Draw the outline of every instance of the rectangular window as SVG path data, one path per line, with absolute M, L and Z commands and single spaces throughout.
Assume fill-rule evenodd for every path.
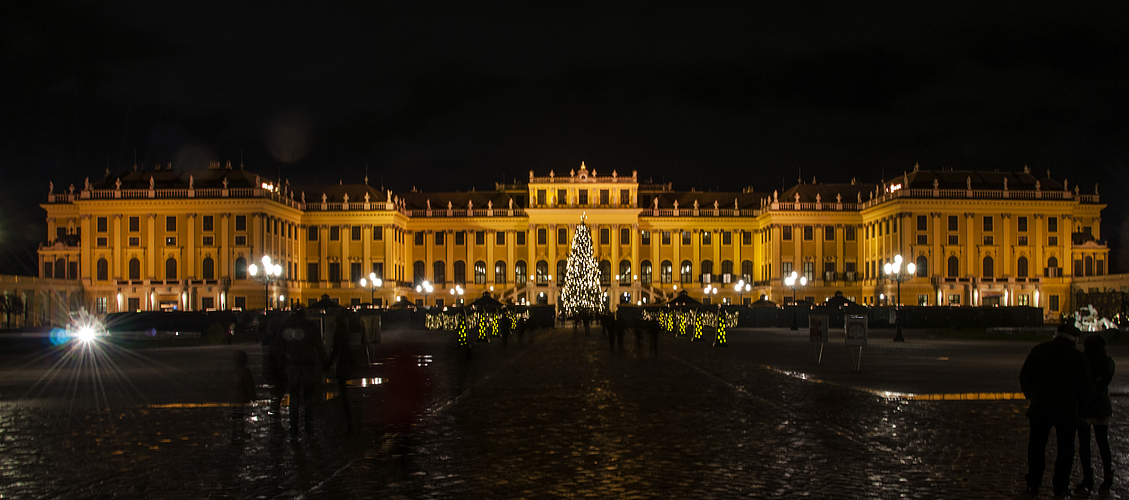
M 243 235 L 237 235 L 239 236 L 235 236 L 235 245 L 238 246 L 245 246 L 247 241 L 247 237 Z
M 246 296 L 235 296 L 233 303 L 233 309 L 241 311 L 246 309 Z
M 1058 237 L 1056 236 L 1051 236 L 1049 237 L 1048 238 L 1048 245 L 1051 246 L 1058 246 Z
M 824 225 L 824 241 L 835 241 L 835 226 L 829 225 Z
M 372 271 L 376 276 L 377 279 L 383 279 L 384 274 L 383 271 L 383 262 L 372 262 Z
M 1025 216 L 1018 216 L 1017 219 L 1017 230 L 1020 232 L 1026 232 L 1028 229 L 1028 218 Z
M 578 190 L 578 201 L 579 205 L 584 206 L 588 205 L 588 190 Z
M 170 237 L 166 237 L 165 239 L 166 243 L 166 246 L 176 246 L 177 238 L 174 236 Z
M 1028 246 L 1028 237 L 1026 236 L 1018 236 L 1018 245 L 1021 246 Z
M 703 245 L 712 245 L 712 231 L 701 231 L 701 240 Z
M 567 228 L 557 228 L 557 245 L 568 245 L 568 237 Z
M 845 235 L 844 237 L 846 241 L 856 241 L 856 228 L 852 225 L 846 226 L 844 231 Z
M 1049 295 L 1049 307 L 1052 312 L 1059 312 L 1059 295 Z
M 104 247 L 108 245 L 108 238 L 104 237 L 100 237 L 96 238 L 97 246 L 102 247 Z
M 786 226 L 782 226 L 782 241 L 792 241 L 792 226 L 788 225 L 784 225 Z
M 994 243 L 994 237 L 991 235 L 984 235 L 983 238 L 983 244 L 986 245 L 993 245 Z
M 994 225 L 992 216 L 983 216 L 983 231 L 987 232 L 994 231 L 993 227 Z
M 434 244 L 437 246 L 441 246 L 445 244 L 445 231 L 437 231 L 434 235 Z
M 422 231 L 417 231 L 413 233 L 414 241 L 414 245 L 421 246 L 425 244 L 425 233 Z
M 350 262 L 350 280 L 354 282 L 358 282 L 364 276 L 362 273 L 362 263 L 358 262 Z
M 362 230 L 361 226 L 355 225 L 350 227 L 351 239 L 353 241 L 361 241 L 361 236 Z
M 1105 275 L 1105 260 L 1096 260 L 1096 270 L 1095 275 L 1102 276 L 1100 275 Z
M 466 235 L 465 231 L 457 231 L 455 234 L 455 244 L 458 245 L 465 245 L 465 235 Z
M 498 245 L 506 245 L 506 231 L 496 231 L 495 236 L 496 241 L 495 244 Z
M 539 206 L 544 206 L 546 203 L 546 190 L 542 189 L 537 191 L 537 195 L 536 193 L 538 207 Z
M 640 236 L 640 241 L 641 245 L 650 245 L 651 235 L 651 231 L 641 231 Z
M 476 231 L 475 234 L 475 245 L 484 245 L 485 243 L 485 231 Z
M 373 226 L 373 241 L 383 240 L 383 226 Z
M 917 244 L 920 245 L 927 245 L 928 243 L 928 235 L 924 234 L 918 234 L 917 237 Z
M 567 204 L 568 199 L 567 194 L 567 190 L 563 189 L 559 189 L 557 192 L 557 197 L 556 202 L 558 206 L 563 206 Z
M 741 233 L 742 241 L 742 245 L 752 245 L 752 233 L 748 231 L 742 231 Z
M 814 239 L 814 235 L 813 226 L 805 225 L 803 228 L 803 236 L 805 241 L 811 241 Z
M 319 263 L 307 263 L 307 280 L 311 282 L 315 282 L 319 281 Z
M 166 231 L 177 231 L 177 218 L 174 216 L 166 216 Z
M 662 234 L 662 244 L 665 245 L 670 245 L 671 243 L 671 232 L 669 231 L 663 231 Z
M 959 231 L 959 223 L 958 216 L 950 215 L 948 218 L 948 231 Z
M 108 217 L 98 217 L 96 220 L 96 227 L 97 232 L 101 232 L 103 233 L 108 231 Z
M 131 216 L 128 221 L 128 227 L 130 232 L 139 232 L 139 217 Z
M 599 231 L 599 245 L 609 245 L 610 233 L 609 229 L 605 228 L 601 228 Z
M 203 231 L 214 231 L 214 217 L 209 215 L 202 217 L 202 227 Z
M 723 231 L 721 232 L 722 240 L 722 244 L 725 245 L 731 245 L 732 243 L 732 233 L 729 231 Z
M 622 245 L 629 245 L 631 240 L 631 229 L 625 227 L 620 229 L 620 233 L 619 244 Z
M 1058 217 L 1047 217 L 1047 222 L 1048 232 L 1058 232 Z
M 1081 232 L 1088 235 L 1092 235 L 1092 226 L 1083 226 Z
M 925 215 L 919 215 L 916 217 L 917 223 L 917 231 L 926 231 L 928 228 L 928 217 Z
M 619 204 L 622 206 L 626 206 L 630 204 L 630 190 L 626 189 L 621 189 L 619 197 Z
M 328 281 L 333 282 L 341 282 L 341 262 L 330 262 L 328 266 Z
M 537 245 L 547 245 L 547 230 L 544 228 L 537 228 Z
M 247 217 L 244 215 L 235 215 L 235 231 L 246 231 L 247 221 Z
M 948 244 L 951 245 L 959 245 L 959 235 L 955 234 L 951 234 L 949 235 L 948 236 Z
M 1016 304 L 1019 306 L 1030 306 L 1030 295 L 1025 294 L 1021 294 L 1016 296 Z
M 129 237 L 129 246 L 136 247 L 140 245 L 140 241 L 139 237 L 133 236 L 134 237 Z
M 515 233 L 516 239 L 516 245 L 522 246 L 526 244 L 526 231 L 518 231 Z
M 308 226 L 308 241 L 318 241 L 319 237 L 319 230 L 317 226 Z
M 600 192 L 600 204 L 606 206 L 610 204 L 610 190 L 606 189 L 602 189 Z
M 681 243 L 684 245 L 688 245 L 692 244 L 692 233 L 689 231 L 681 231 Z
M 786 277 L 790 276 L 793 271 L 793 262 L 789 261 L 784 261 L 786 262 L 782 262 L 782 273 L 783 271 L 782 277 Z
M 205 246 L 214 246 L 214 237 L 212 236 L 205 236 L 203 237 L 202 238 L 202 245 Z

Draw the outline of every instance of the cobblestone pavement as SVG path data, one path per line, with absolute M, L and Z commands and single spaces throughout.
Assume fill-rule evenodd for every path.
M 315 431 L 292 440 L 285 431 L 287 415 L 273 416 L 265 402 L 256 406 L 236 432 L 232 430 L 230 408 L 208 403 L 223 400 L 222 374 L 231 346 L 106 353 L 99 378 L 80 368 L 53 375 L 60 383 L 32 386 L 53 365 L 51 361 L 8 363 L 0 371 L 0 497 L 5 498 L 581 498 L 1016 498 L 1022 490 L 1027 428 L 1023 400 L 925 401 L 880 396 L 875 392 L 1005 392 L 1018 390 L 1015 377 L 1031 342 L 989 343 L 939 341 L 908 332 L 906 344 L 892 345 L 873 338 L 858 372 L 847 348 L 829 344 L 820 364 L 804 338 L 788 331 L 736 330 L 726 349 L 661 335 L 658 355 L 629 333 L 622 348 L 611 349 L 595 327 L 590 335 L 568 329 L 540 330 L 529 338 L 475 345 L 472 360 L 454 349 L 450 333 L 395 329 L 367 357 L 372 361 L 347 393 L 358 432 L 342 436 L 343 413 L 338 396 L 317 405 Z M 1117 421 L 1111 430 L 1118 470 L 1124 469 L 1129 431 Z M 1126 398 L 1115 398 L 1116 415 L 1126 415 Z M 258 364 L 257 346 L 243 345 L 253 358 Z

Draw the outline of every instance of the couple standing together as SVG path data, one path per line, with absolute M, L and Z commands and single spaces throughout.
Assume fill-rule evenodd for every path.
M 1085 353 L 1076 348 L 1081 331 L 1071 325 L 1064 324 L 1059 326 L 1054 339 L 1034 347 L 1026 359 L 1020 374 L 1022 391 L 1030 403 L 1027 415 L 1031 423 L 1028 452 L 1027 494 L 1036 495 L 1041 484 L 1045 467 L 1045 451 L 1051 429 L 1055 428 L 1057 447 L 1052 483 L 1055 496 L 1068 496 L 1071 492 L 1070 481 L 1074 459 L 1075 433 L 1078 437 L 1083 478 L 1076 488 L 1087 491 L 1094 489 L 1094 472 L 1090 452 L 1092 427 L 1103 466 L 1101 490 L 1106 492 L 1112 487 L 1113 475 L 1112 459 L 1108 437 L 1109 422 L 1112 415 L 1109 386 L 1114 374 L 1114 361 L 1107 355 L 1104 339 L 1097 335 L 1090 336 L 1084 343 Z

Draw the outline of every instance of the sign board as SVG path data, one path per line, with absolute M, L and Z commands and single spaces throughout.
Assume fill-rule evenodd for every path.
M 809 315 L 810 342 L 828 342 L 828 315 L 820 314 Z
M 846 346 L 857 346 L 862 347 L 867 345 L 867 338 L 868 330 L 867 321 L 868 319 L 866 315 L 847 315 L 845 318 L 845 324 Z

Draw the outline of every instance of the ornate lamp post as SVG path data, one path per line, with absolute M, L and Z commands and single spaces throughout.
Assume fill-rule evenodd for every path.
M 743 279 L 735 284 L 734 288 L 737 293 L 739 293 L 740 299 L 740 305 L 744 305 L 743 302 L 743 297 L 744 293 L 751 291 L 751 284 L 747 283 Z
M 791 330 L 798 330 L 796 314 L 796 289 L 806 286 L 807 280 L 806 276 L 798 276 L 797 272 L 793 271 L 790 276 L 786 277 L 784 281 L 786 286 L 792 289 L 793 293 L 793 309 Z
M 281 265 L 273 263 L 269 255 L 264 255 L 262 259 L 262 268 L 260 274 L 260 268 L 255 264 L 248 265 L 248 272 L 251 278 L 264 284 L 264 311 L 270 310 L 269 291 L 270 285 L 281 277 L 282 271 Z
M 894 280 L 897 284 L 897 294 L 894 301 L 896 310 L 896 334 L 893 341 L 898 342 L 904 342 L 904 338 L 902 332 L 902 324 L 900 312 L 900 305 L 901 299 L 900 286 L 902 281 L 913 278 L 916 268 L 915 264 L 911 262 L 907 263 L 904 268 L 902 267 L 903 257 L 899 254 L 894 257 L 893 263 L 886 263 L 883 268 L 884 272 L 888 279 Z
M 367 281 L 365 278 L 361 278 L 359 282 L 362 289 L 370 289 L 370 305 L 375 306 L 375 289 L 376 289 L 382 286 L 382 279 L 376 277 L 375 273 L 371 272 L 369 275 Z
M 424 293 L 425 297 L 424 304 L 425 308 L 427 305 L 427 300 L 428 296 L 433 290 L 433 286 L 429 282 L 425 280 L 421 284 L 416 286 L 417 293 Z
M 450 289 L 450 294 L 455 297 L 455 301 L 456 305 L 461 305 L 462 299 L 462 295 L 464 294 L 464 290 L 461 286 L 457 285 L 455 287 Z

